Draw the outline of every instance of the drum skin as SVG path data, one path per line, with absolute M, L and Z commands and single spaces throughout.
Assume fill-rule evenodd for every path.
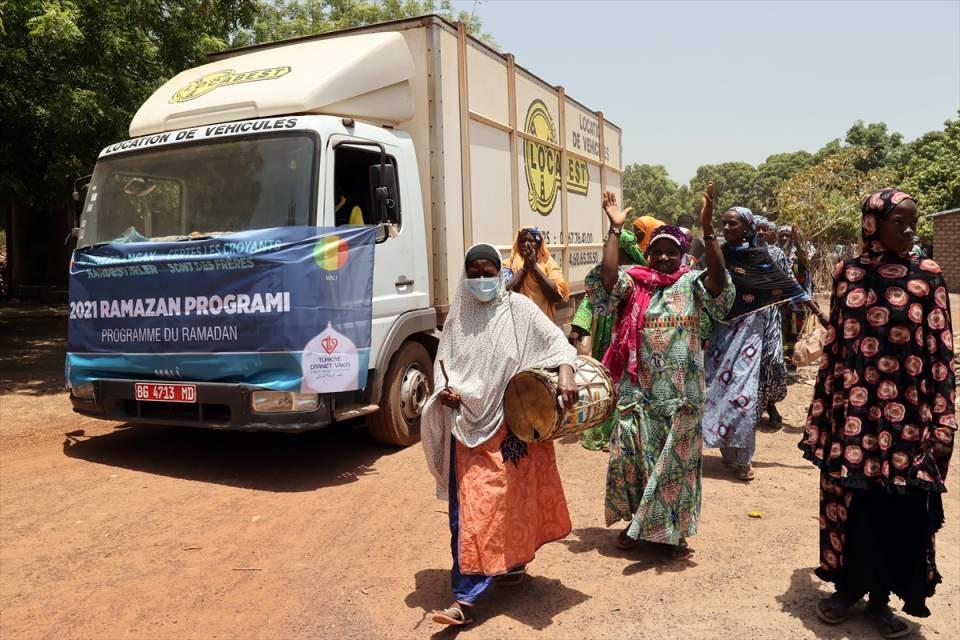
M 576 434 L 600 424 L 611 415 L 616 403 L 613 383 L 605 369 L 599 362 L 587 356 L 578 356 L 575 377 L 579 398 L 577 403 L 566 412 L 559 399 L 558 371 L 554 370 L 533 369 L 521 371 L 510 380 L 504 395 L 504 408 L 505 420 L 513 432 L 522 440 L 529 443 L 557 439 L 569 434 Z

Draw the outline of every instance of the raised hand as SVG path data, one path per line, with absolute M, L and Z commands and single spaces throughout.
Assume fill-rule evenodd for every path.
M 708 181 L 706 189 L 702 199 L 702 204 L 700 216 L 700 224 L 705 234 L 712 234 L 713 230 L 712 220 L 713 218 L 713 207 L 714 185 L 712 181 Z
M 622 226 L 625 222 L 629 213 L 632 211 L 632 207 L 621 210 L 617 202 L 616 194 L 610 192 L 605 192 L 602 197 L 602 203 L 603 209 L 611 224 L 617 226 Z

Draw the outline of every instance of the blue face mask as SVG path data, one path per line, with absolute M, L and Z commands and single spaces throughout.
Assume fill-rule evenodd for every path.
M 500 277 L 481 277 L 477 278 L 465 278 L 464 283 L 465 288 L 469 292 L 481 302 L 487 302 L 492 300 L 496 295 L 499 288 L 500 281 Z

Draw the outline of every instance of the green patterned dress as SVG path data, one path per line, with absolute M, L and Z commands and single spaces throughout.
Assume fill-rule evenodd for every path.
M 674 545 L 696 533 L 701 507 L 702 445 L 700 423 L 704 398 L 704 381 L 702 341 L 709 336 L 715 318 L 723 318 L 734 301 L 735 290 L 728 276 L 722 294 L 713 298 L 705 289 L 700 278 L 705 272 L 686 273 L 673 285 L 659 289 L 652 295 L 645 317 L 638 357 L 637 383 L 625 372 L 619 384 L 618 419 L 610 439 L 605 512 L 607 527 L 620 520 L 630 521 L 627 533 L 631 538 Z M 595 299 L 603 301 L 606 310 L 613 312 L 630 298 L 635 283 L 622 270 L 613 291 L 609 295 L 598 281 L 586 283 Z

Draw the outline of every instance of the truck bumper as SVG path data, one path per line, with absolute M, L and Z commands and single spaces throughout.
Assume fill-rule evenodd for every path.
M 329 399 L 320 395 L 318 407 L 315 411 L 290 413 L 254 413 L 250 407 L 250 395 L 261 388 L 240 384 L 195 382 L 197 403 L 181 403 L 142 401 L 136 399 L 134 380 L 120 380 L 102 379 L 94 382 L 95 400 L 86 400 L 70 395 L 74 412 L 100 419 L 164 425 L 251 431 L 304 431 L 320 429 L 332 423 Z

